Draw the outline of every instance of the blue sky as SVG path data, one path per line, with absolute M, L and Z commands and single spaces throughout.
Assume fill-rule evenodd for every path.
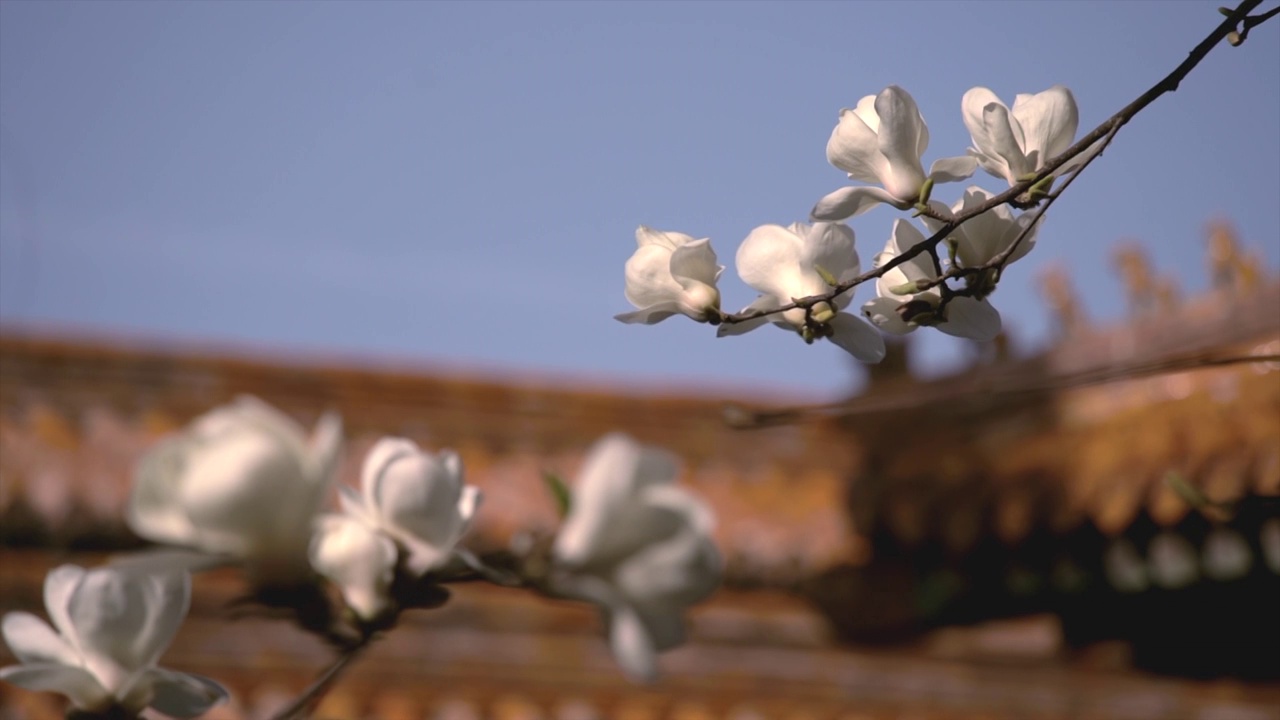
M 391 3 L 0 2 L 0 322 L 245 346 L 298 356 L 353 357 L 441 367 L 657 386 L 729 386 L 765 392 L 835 393 L 855 382 L 853 363 L 829 343 L 811 346 L 772 328 L 717 341 L 713 329 L 676 318 L 652 327 L 623 326 L 622 272 L 638 223 L 710 238 L 727 270 L 721 290 L 731 311 L 755 298 L 732 271 L 737 245 L 756 224 L 802 220 L 815 200 L 846 182 L 823 154 L 839 110 L 892 82 L 913 93 L 932 132 L 926 161 L 963 152 L 969 143 L 958 109 L 964 91 L 985 84 L 1006 100 L 1062 82 L 1076 93 L 1084 133 L 1169 71 L 1220 19 L 1213 2 L 1157 2 Z M 1243 47 L 1219 47 L 1182 85 L 1137 118 L 1050 212 L 1035 251 L 1010 271 L 994 299 L 1023 349 L 1046 342 L 1050 321 L 1035 288 L 1038 267 L 1055 260 L 1068 266 L 1094 320 L 1113 321 L 1124 315 L 1123 292 L 1109 265 L 1110 247 L 1121 238 L 1138 238 L 1189 293 L 1206 287 L 1203 227 L 1213 217 L 1228 217 L 1273 270 L 1280 264 L 1280 22 L 1257 28 Z M 884 244 L 897 211 L 883 207 L 853 221 L 864 266 Z M 918 332 L 922 365 L 936 370 L 956 361 L 964 349 L 934 332 Z M 934 196 L 950 203 L 965 184 L 939 187 Z M 983 174 L 972 182 L 999 191 L 1003 183 Z

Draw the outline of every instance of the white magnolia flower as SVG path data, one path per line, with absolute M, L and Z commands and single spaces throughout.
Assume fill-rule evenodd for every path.
M 718 586 L 722 562 L 710 535 L 714 520 L 705 505 L 674 484 L 678 466 L 669 454 L 642 446 L 622 434 L 611 434 L 599 440 L 588 453 L 573 495 L 570 509 L 553 547 L 553 568 L 549 581 L 550 589 L 557 594 L 598 604 L 604 614 L 612 653 L 630 678 L 646 681 L 656 678 L 656 653 L 680 645 L 684 640 L 683 610 L 706 597 Z
M 324 515 L 317 525 L 311 548 L 312 567 L 340 587 L 348 605 L 367 621 L 379 616 L 390 606 L 388 592 L 394 577 L 398 547 L 405 552 L 404 568 L 416 578 L 449 562 L 461 537 L 468 528 L 482 497 L 478 488 L 464 484 L 462 463 L 455 453 L 447 451 L 433 455 L 423 451 L 412 441 L 401 438 L 382 438 L 368 453 L 361 471 L 361 493 L 345 485 L 339 487 L 343 515 Z
M 455 546 L 470 526 L 481 498 L 480 488 L 462 483 L 462 461 L 456 453 L 448 450 L 433 455 L 420 449 L 412 441 L 401 438 L 382 438 L 369 452 L 360 471 L 360 495 L 346 485 L 339 487 L 343 510 L 387 534 L 404 548 L 408 555 L 404 565 L 416 576 L 447 563 Z
M 720 314 L 720 297 L 716 283 L 724 267 L 717 264 L 717 259 L 708 239 L 696 239 L 682 233 L 657 231 L 641 225 L 636 232 L 638 248 L 626 264 L 626 298 L 640 310 L 615 316 L 617 320 L 627 323 L 653 324 L 676 314 L 683 314 L 699 322 L 718 321 Z
M 51 691 L 66 695 L 77 710 L 105 713 L 114 707 L 135 716 L 148 706 L 169 716 L 184 718 L 199 715 L 228 697 L 225 689 L 205 677 L 161 669 L 156 664 L 186 615 L 190 600 L 190 577 L 186 572 L 161 574 L 129 573 L 110 566 L 89 571 L 73 565 L 63 565 L 50 572 L 45 579 L 44 599 L 53 627 L 34 615 L 24 612 L 6 613 L 1 628 L 5 641 L 22 665 L 0 668 L 0 679 L 31 691 Z
M 842 220 L 862 213 L 882 202 L 901 209 L 909 209 L 919 201 L 921 189 L 927 178 L 937 182 L 949 182 L 965 179 L 974 173 L 976 164 L 972 157 L 942 158 L 933 164 L 928 175 L 924 173 L 921 159 L 929 144 L 929 132 L 916 103 L 909 93 L 897 86 L 889 86 L 878 94 L 862 98 L 854 109 L 843 109 L 827 146 L 827 158 L 831 164 L 847 173 L 851 179 L 874 184 L 882 187 L 846 187 L 829 194 L 820 200 L 810 214 L 817 220 Z
M 842 223 L 819 222 L 811 226 L 798 222 L 787 228 L 776 225 L 764 225 L 753 230 L 739 248 L 736 259 L 737 270 L 745 283 L 764 294 L 741 312 L 768 311 L 789 303 L 793 300 L 828 293 L 832 288 L 828 281 L 847 282 L 858 275 L 861 266 L 854 246 L 854 231 Z M 879 362 L 886 352 L 883 338 L 875 329 L 852 314 L 839 312 L 852 301 L 852 292 L 845 292 L 830 303 L 823 302 L 813 306 L 807 316 L 803 308 L 794 308 L 781 313 L 743 322 L 721 325 L 719 336 L 742 334 L 769 322 L 789 330 L 814 333 L 805 337 L 826 337 L 862 362 Z
M 955 245 L 957 259 L 962 267 L 977 267 L 989 262 L 1013 244 L 1025 229 L 1035 221 L 1038 212 L 1022 213 L 1015 217 L 1007 205 L 1002 204 L 968 220 L 953 231 L 945 241 Z M 990 200 L 994 195 L 976 186 L 971 186 L 965 192 L 964 196 L 950 208 L 949 213 L 955 215 L 970 211 Z M 1038 223 L 1026 235 L 1004 263 L 1007 265 L 1025 256 L 1034 247 L 1039 227 Z M 938 232 L 946 223 L 923 215 L 922 220 L 931 232 Z M 939 202 L 933 206 L 945 216 L 949 212 Z
M 157 542 L 190 547 L 200 551 L 244 561 L 258 580 L 286 584 L 303 580 L 308 572 L 307 551 L 313 521 L 334 475 L 342 441 L 341 418 L 331 413 L 322 417 L 309 441 L 298 423 L 254 397 L 243 397 L 196 419 L 184 431 L 159 443 L 140 461 L 126 515 L 127 523 L 138 535 Z
M 969 90 L 962 98 L 962 110 L 965 124 L 971 135 L 974 146 L 968 150 L 981 167 L 993 176 L 1004 179 L 1012 186 L 1043 168 L 1047 161 L 1063 153 L 1072 145 L 1078 125 L 1078 112 L 1075 100 L 1070 90 L 1060 84 L 1040 93 L 1017 95 L 1011 111 L 989 88 L 976 87 Z M 1060 174 L 1076 167 L 1090 153 L 1082 153 L 1056 172 Z
M 933 326 L 944 333 L 980 341 L 990 341 L 1000 333 L 1001 325 L 999 313 L 987 300 L 961 296 L 952 297 L 939 316 L 942 295 L 938 286 L 919 292 L 909 292 L 904 289 L 914 283 L 935 280 L 938 276 L 929 253 L 924 251 L 890 270 L 876 280 L 877 297 L 863 304 L 862 313 L 881 329 L 894 334 L 907 334 L 920 325 Z M 927 240 L 908 220 L 896 219 L 892 235 L 883 251 L 875 257 L 875 267 L 882 267 L 905 251 Z
M 318 520 L 310 551 L 311 565 L 317 572 L 338 586 L 347 605 L 361 618 L 368 621 L 379 617 L 390 608 L 390 589 L 393 582 L 397 553 L 395 543 L 387 536 L 359 519 L 345 515 L 325 515 Z

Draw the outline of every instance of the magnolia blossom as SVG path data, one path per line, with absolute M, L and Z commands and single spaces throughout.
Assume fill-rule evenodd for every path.
M 922 325 L 933 326 L 946 334 L 982 341 L 993 340 L 1001 329 L 1000 315 L 987 300 L 963 296 L 954 296 L 940 312 L 942 296 L 939 286 L 916 292 L 911 287 L 922 282 L 935 280 L 938 275 L 928 252 L 922 252 L 890 270 L 876 280 L 877 297 L 863 304 L 862 313 L 882 330 L 899 335 L 908 333 Z M 875 267 L 881 267 L 911 248 L 925 242 L 926 238 L 908 220 L 896 219 L 892 235 L 883 251 L 875 257 Z
M 303 580 L 309 571 L 306 559 L 312 523 L 334 475 L 341 446 L 341 420 L 334 414 L 323 415 L 309 441 L 298 423 L 254 397 L 244 397 L 195 419 L 184 431 L 159 443 L 140 461 L 126 515 L 127 523 L 138 535 L 157 542 L 179 545 L 245 562 L 260 582 L 286 584 Z
M 553 547 L 553 568 L 548 582 L 551 592 L 597 604 L 603 612 L 613 655 L 631 679 L 650 681 L 656 677 L 656 653 L 680 645 L 684 640 L 683 609 L 709 595 L 718 586 L 722 562 L 710 537 L 714 520 L 706 506 L 673 483 L 678 470 L 674 458 L 663 452 L 642 446 L 622 434 L 611 434 L 598 441 L 588 453 L 573 495 L 570 509 Z
M 989 262 L 1012 245 L 1023 232 L 1028 233 L 1003 263 L 1007 265 L 1025 256 L 1035 245 L 1038 223 L 1028 231 L 1038 217 L 1038 212 L 1023 213 L 1015 217 L 1007 205 L 1002 204 L 968 220 L 953 231 L 945 240 L 955 246 L 955 257 L 963 267 L 978 267 Z M 955 215 L 967 212 L 989 201 L 994 195 L 978 187 L 972 186 L 965 191 L 965 195 L 950 208 L 950 214 Z M 937 232 L 944 226 L 945 222 L 923 215 L 923 221 L 931 232 Z M 937 202 L 934 207 L 943 211 L 939 214 L 947 215 L 947 210 Z
M 32 691 L 54 691 L 68 697 L 76 709 L 101 714 L 117 708 L 134 717 L 148 707 L 170 716 L 184 718 L 199 715 L 228 697 L 225 689 L 205 677 L 161 669 L 155 664 L 172 639 L 187 612 L 190 600 L 190 577 L 186 572 L 158 574 L 130 573 L 111 567 L 89 570 L 67 564 L 50 571 L 44 583 L 44 601 L 53 626 L 26 611 L 5 614 L 1 628 L 5 641 L 22 665 L 0 668 L 0 679 Z
M 889 86 L 878 94 L 862 98 L 854 109 L 844 109 L 827 145 L 827 158 L 831 164 L 847 173 L 851 179 L 874 184 L 882 187 L 846 187 L 829 194 L 820 200 L 810 214 L 817 220 L 841 220 L 863 213 L 879 203 L 887 203 L 901 209 L 910 209 L 921 199 L 921 191 L 927 179 L 938 183 L 965 179 L 974 173 L 976 163 L 973 158 L 961 156 L 941 159 L 933 164 L 927 176 L 924 172 L 921 159 L 929 143 L 929 132 L 916 103 L 909 93 L 897 86 Z
M 737 270 L 745 283 L 764 294 L 741 312 L 767 311 L 775 309 L 796 299 L 826 294 L 832 290 L 830 281 L 845 283 L 858 275 L 861 266 L 854 245 L 854 231 L 844 224 L 821 222 L 811 226 L 798 222 L 787 228 L 776 225 L 764 225 L 753 230 L 739 248 L 736 259 Z M 743 322 L 721 325 L 719 336 L 742 334 L 771 321 L 783 328 L 800 332 L 807 338 L 826 337 L 861 361 L 874 363 L 880 361 L 886 352 L 883 338 L 875 329 L 852 314 L 839 312 L 852 301 L 852 294 L 846 291 L 831 302 L 819 302 L 810 309 L 794 308 L 775 315 L 764 316 Z
M 966 92 L 962 100 L 962 110 L 965 124 L 971 135 L 974 146 L 968 150 L 981 167 L 993 176 L 1004 179 L 1012 186 L 1044 167 L 1047 161 L 1063 153 L 1072 145 L 1078 125 L 1078 112 L 1075 100 L 1070 90 L 1060 84 L 1040 93 L 1017 95 L 1011 111 L 989 88 L 976 87 Z M 1060 174 L 1076 167 L 1089 153 L 1083 153 L 1056 171 Z
M 383 438 L 368 452 L 361 473 L 361 493 L 345 486 L 339 486 L 343 515 L 325 515 L 317 526 L 311 549 L 312 567 L 341 587 L 349 606 L 367 620 L 377 616 L 388 607 L 387 593 L 392 581 L 397 558 L 397 545 L 405 551 L 404 567 L 415 577 L 448 563 L 456 545 L 469 526 L 482 497 L 478 488 L 463 483 L 463 467 L 455 452 L 426 453 L 410 440 L 399 438 Z
M 641 225 L 636 232 L 638 248 L 626 264 L 626 298 L 640 310 L 615 316 L 617 320 L 627 323 L 653 324 L 676 314 L 683 314 L 699 322 L 718 321 L 720 314 L 720 297 L 716 283 L 724 267 L 717 264 L 717 259 L 708 239 L 695 239 L 682 233 L 658 231 Z

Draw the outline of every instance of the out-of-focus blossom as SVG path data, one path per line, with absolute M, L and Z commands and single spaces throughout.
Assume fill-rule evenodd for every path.
M 683 613 L 686 607 L 708 596 L 719 584 L 722 562 L 710 535 L 714 522 L 708 507 L 674 484 L 678 466 L 668 453 L 642 446 L 622 434 L 611 434 L 598 441 L 588 453 L 573 494 L 569 512 L 553 546 L 553 568 L 547 582 L 552 593 L 597 604 L 603 612 L 613 655 L 630 678 L 647 682 L 657 677 L 656 653 L 682 644 L 684 637 Z
M 937 286 L 916 292 L 913 287 L 936 279 L 938 274 L 929 253 L 922 252 L 893 268 L 876 280 L 877 297 L 863 304 L 862 313 L 882 330 L 895 334 L 906 334 L 921 326 L 932 326 L 947 334 L 982 341 L 992 340 L 1000 333 L 1001 321 L 998 312 L 987 300 L 963 296 L 952 297 L 943 309 L 941 289 Z M 875 257 L 875 267 L 880 268 L 913 247 L 925 242 L 926 238 L 908 220 L 896 219 L 891 237 L 884 250 Z
M 966 92 L 962 99 L 963 118 L 975 145 L 968 151 L 989 174 L 1005 180 L 1012 186 L 1044 167 L 1046 162 L 1066 151 L 1072 145 L 1078 125 L 1078 112 L 1075 100 L 1070 90 L 1062 85 L 1056 85 L 1038 94 L 1018 94 L 1011 111 L 989 88 L 975 87 Z M 1074 158 L 1054 173 L 1061 174 L 1078 166 L 1090 154 L 1086 152 Z
M 720 314 L 720 297 L 716 284 L 724 267 L 717 264 L 717 259 L 708 239 L 695 239 L 682 233 L 658 231 L 641 225 L 636 232 L 638 248 L 626 264 L 626 298 L 640 310 L 614 316 L 617 320 L 627 323 L 653 324 L 676 314 L 683 314 L 699 322 L 718 321 Z
M 158 443 L 140 462 L 125 517 L 136 534 L 156 542 L 189 547 L 202 552 L 244 561 L 257 581 L 267 584 L 287 584 L 300 581 L 308 575 L 307 550 L 313 522 L 334 474 L 342 442 L 341 420 L 335 413 L 322 416 L 310 440 L 295 421 L 254 397 L 241 397 L 196 419 L 185 430 Z
M 859 274 L 860 266 L 854 243 L 854 230 L 841 223 L 818 222 L 812 225 L 796 223 L 787 228 L 777 225 L 764 225 L 753 230 L 739 248 L 735 264 L 745 283 L 763 294 L 741 312 L 770 311 L 798 299 L 826 294 L 832 290 L 832 283 L 848 282 Z M 885 354 L 883 338 L 876 330 L 852 314 L 839 312 L 852 301 L 852 291 L 836 296 L 833 302 L 819 302 L 808 310 L 796 308 L 742 322 L 721 325 L 719 336 L 742 334 L 769 322 L 794 332 L 798 331 L 809 340 L 824 336 L 863 362 L 879 362 Z
M 185 718 L 199 715 L 228 697 L 225 689 L 205 677 L 161 669 L 156 664 L 175 634 L 187 612 L 190 600 L 190 577 L 186 572 L 157 574 L 128 572 L 110 566 L 89 571 L 73 565 L 63 565 L 48 573 L 44 587 L 45 606 L 54 626 L 27 612 L 6 613 L 0 628 L 10 649 L 22 664 L 0 668 L 0 679 L 32 691 L 52 691 L 67 696 L 76 709 L 103 714 L 115 710 L 135 716 L 148 706 L 169 716 Z
M 361 471 L 361 492 L 340 485 L 341 514 L 324 515 L 317 523 L 311 547 L 312 568 L 341 588 L 346 603 L 365 621 L 375 620 L 392 607 L 390 593 L 400 553 L 397 548 L 403 551 L 403 568 L 415 578 L 450 562 L 457 544 L 468 528 L 482 497 L 478 488 L 463 483 L 463 468 L 457 454 L 447 451 L 433 455 L 423 451 L 412 441 L 401 438 L 383 438 L 368 452 Z
M 929 144 L 929 131 L 911 94 L 897 86 L 889 86 L 878 94 L 862 98 L 854 109 L 844 109 L 827 145 L 827 158 L 831 164 L 847 173 L 850 178 L 874 185 L 842 188 L 822 198 L 810 213 L 815 220 L 841 220 L 860 214 L 881 203 L 887 203 L 901 209 L 909 209 L 919 202 L 926 179 L 936 182 L 949 182 L 965 179 L 974 173 L 976 163 L 973 158 L 962 156 L 941 159 L 934 163 L 927 176 L 923 170 L 922 157 Z
M 421 575 L 448 562 L 457 544 L 470 525 L 482 497 L 478 488 L 464 483 L 461 459 L 450 450 L 434 454 L 422 451 L 413 441 L 401 438 L 383 438 L 369 451 L 362 468 L 360 494 L 345 486 L 340 487 L 340 498 L 344 512 L 383 532 L 406 551 L 405 567 L 414 575 Z

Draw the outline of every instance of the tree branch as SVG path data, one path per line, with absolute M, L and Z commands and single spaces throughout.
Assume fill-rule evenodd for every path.
M 1055 158 L 1048 161 L 1040 171 L 976 207 L 957 215 L 926 240 L 904 251 L 881 266 L 835 286 L 828 293 L 797 299 L 773 309 L 722 315 L 721 322 L 725 324 L 738 323 L 799 308 L 808 309 L 820 302 L 828 302 L 866 282 L 880 277 L 924 252 L 936 252 L 935 247 L 966 221 L 1003 204 L 1015 203 L 1036 184 L 1101 141 L 1105 147 L 1120 129 L 1162 95 L 1176 91 L 1184 78 L 1223 40 L 1231 36 L 1242 42 L 1249 30 L 1275 15 L 1280 7 L 1256 16 L 1249 15 L 1263 0 L 1244 0 L 1233 10 L 1223 10 L 1227 17 L 1189 53 L 1187 58 L 1162 79 Z M 1085 167 L 1081 166 L 1073 173 L 1067 183 L 1052 196 L 1051 203 Z M 1242 24 L 1244 29 L 1238 32 L 1236 28 Z

